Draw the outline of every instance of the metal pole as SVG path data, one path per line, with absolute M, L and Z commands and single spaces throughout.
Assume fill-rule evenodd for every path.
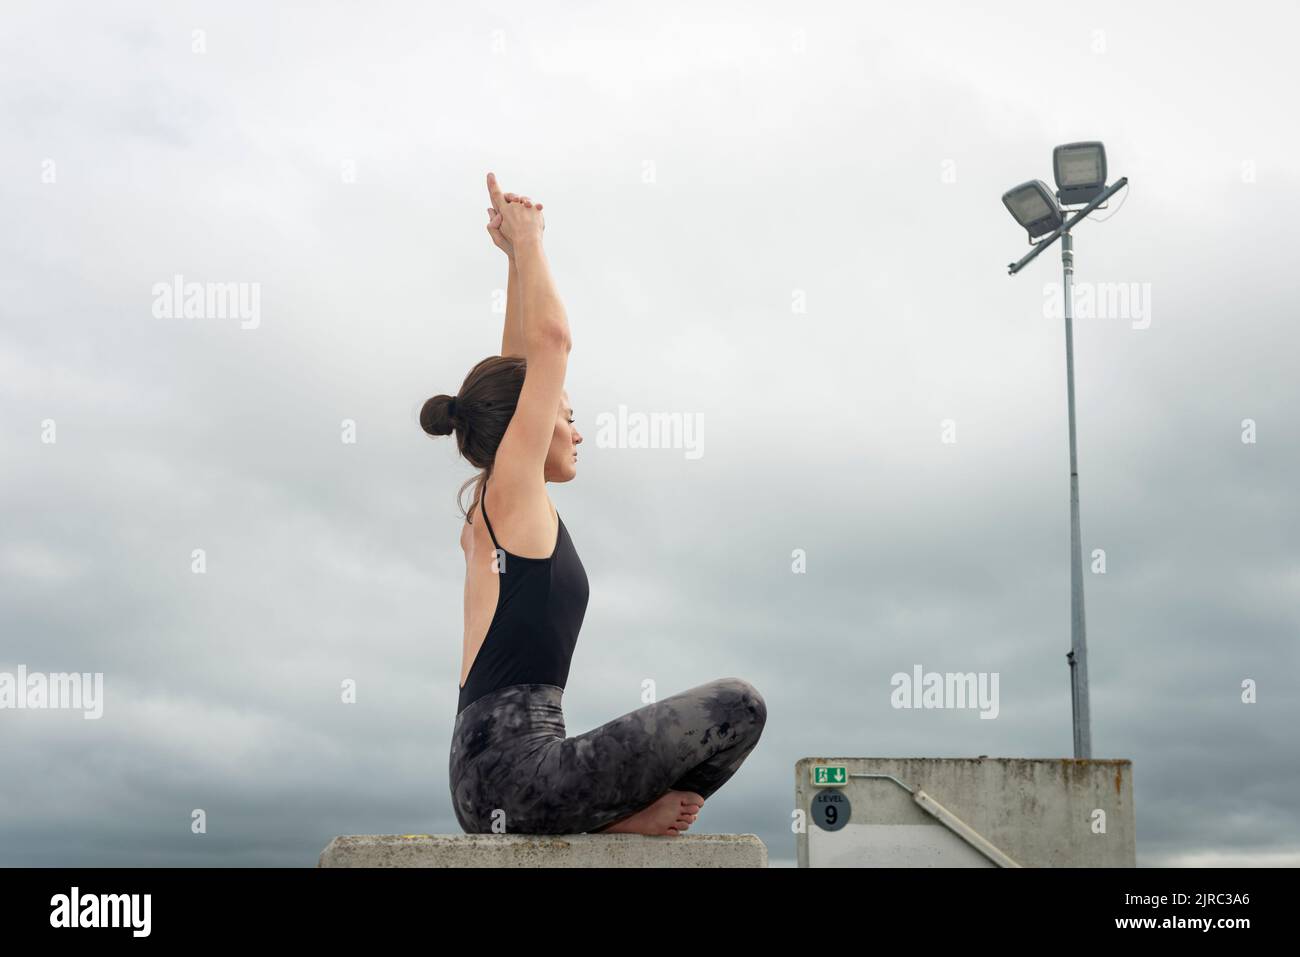
M 1070 469 L 1071 544 L 1071 652 L 1067 657 L 1071 671 L 1071 681 L 1074 751 L 1076 759 L 1091 759 L 1090 712 L 1089 703 L 1079 497 L 1074 386 L 1072 331 L 1072 285 L 1074 262 L 1072 234 L 1064 230 L 1061 235 L 1064 284 L 1063 294 L 1067 367 Z
M 1062 241 L 1064 284 L 1063 294 L 1066 342 L 1070 459 L 1071 538 L 1071 651 L 1067 654 L 1071 675 L 1072 720 L 1075 758 L 1091 759 L 1091 742 L 1080 522 L 1074 392 L 1072 325 L 1073 244 L 1070 230 L 1120 189 L 1127 186 L 1127 177 L 1122 177 L 1087 204 L 1083 209 L 1063 220 L 1062 224 L 1044 239 L 1033 245 L 1033 249 L 1018 261 L 1008 265 L 1009 274 L 1015 275 L 1059 237 Z

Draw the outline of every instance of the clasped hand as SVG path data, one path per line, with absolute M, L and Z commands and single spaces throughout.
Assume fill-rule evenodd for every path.
M 486 227 L 495 245 L 504 251 L 513 262 L 515 247 L 520 244 L 535 241 L 540 244 L 545 226 L 541 203 L 532 201 L 530 197 L 512 192 L 502 192 L 494 174 L 489 172 L 487 176 L 487 184 L 492 206 L 487 209 L 489 220 Z

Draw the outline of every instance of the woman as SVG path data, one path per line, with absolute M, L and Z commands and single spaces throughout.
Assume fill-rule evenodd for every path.
M 672 837 L 693 825 L 704 802 L 733 775 L 757 743 L 766 719 L 765 701 L 751 684 L 736 678 L 719 679 L 646 706 L 573 738 L 567 737 L 560 703 L 589 594 L 587 577 L 572 540 L 547 494 L 546 482 L 574 479 L 580 443 L 564 383 L 572 336 L 544 254 L 542 204 L 512 193 L 502 193 L 493 174 L 488 172 L 489 234 L 510 260 L 502 354 L 485 359 L 472 369 L 457 394 L 429 398 L 421 412 L 421 426 L 435 437 L 455 432 L 460 453 L 482 472 L 474 480 L 474 498 L 460 537 L 466 560 L 463 654 L 458 710 L 451 741 L 449 779 L 455 815 L 467 833 L 633 833 Z M 471 521 L 476 508 L 484 521 Z

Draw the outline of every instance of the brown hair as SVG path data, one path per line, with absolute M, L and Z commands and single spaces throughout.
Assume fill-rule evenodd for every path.
M 513 415 L 524 383 L 526 364 L 524 357 L 495 355 L 484 359 L 471 368 L 456 396 L 441 394 L 425 400 L 418 419 L 425 432 L 436 437 L 455 433 L 460 455 L 481 471 L 462 485 L 457 494 L 457 502 L 463 515 L 469 516 L 460 500 L 465 489 L 476 483 L 473 501 L 478 500 L 483 482 L 490 476 L 498 447 Z

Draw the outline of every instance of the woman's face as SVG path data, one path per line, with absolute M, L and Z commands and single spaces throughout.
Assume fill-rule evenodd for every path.
M 557 414 L 556 423 L 544 470 L 544 480 L 550 482 L 569 482 L 576 476 L 577 454 L 577 447 L 582 441 L 582 437 L 574 426 L 572 411 L 567 392 L 562 394 Z

